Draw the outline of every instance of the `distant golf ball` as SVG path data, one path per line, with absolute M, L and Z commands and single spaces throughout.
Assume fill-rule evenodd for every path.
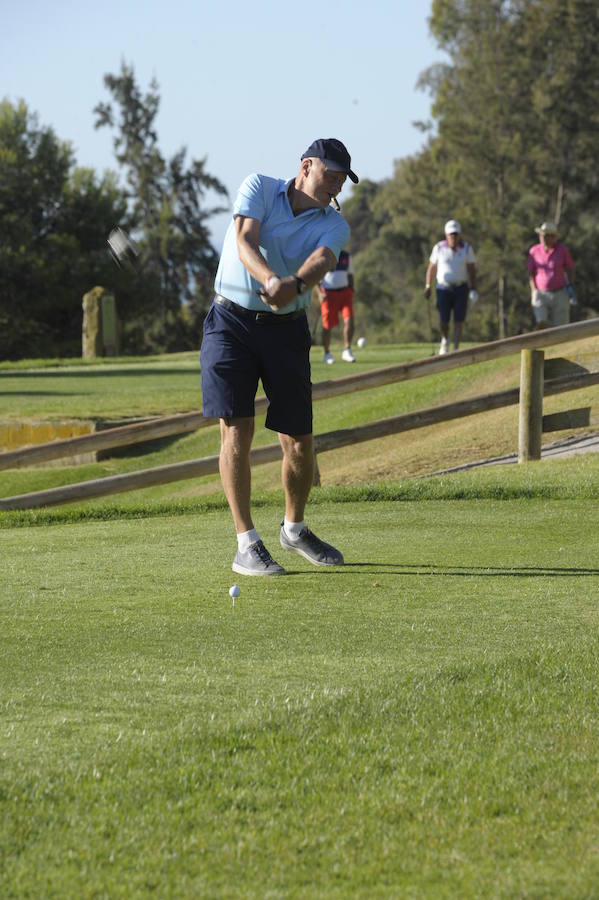
M 364 348 L 367 344 L 367 339 L 364 337 L 360 337 L 357 341 L 357 346 L 360 348 Z
M 235 584 L 235 585 L 231 586 L 229 590 L 229 595 L 233 598 L 238 597 L 240 594 L 240 590 L 239 586 Z

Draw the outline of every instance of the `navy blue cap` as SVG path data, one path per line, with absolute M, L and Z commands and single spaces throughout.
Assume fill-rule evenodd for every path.
M 306 158 L 320 158 L 330 170 L 343 172 L 348 175 L 352 182 L 357 184 L 359 181 L 358 177 L 351 169 L 351 158 L 346 148 L 342 142 L 333 138 L 327 139 L 318 139 L 312 143 L 301 157 L 302 160 Z

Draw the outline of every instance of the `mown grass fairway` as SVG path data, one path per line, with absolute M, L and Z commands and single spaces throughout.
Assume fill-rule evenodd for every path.
M 357 897 L 594 897 L 599 883 L 599 566 L 597 558 L 599 454 L 400 481 L 403 472 L 423 473 L 516 448 L 515 407 L 318 456 L 324 486 L 313 491 L 306 519 L 316 532 L 342 548 L 347 566 L 321 570 L 278 548 L 278 532 L 283 506 L 278 463 L 254 470 L 255 521 L 270 550 L 291 572 L 285 579 L 248 579 L 231 573 L 234 531 L 216 476 L 62 507 L 0 514 L 0 895 L 8 897 L 338 898 Z M 197 357 L 181 357 L 80 366 L 1 366 L 2 415 L 122 416 L 200 407 Z M 321 432 L 518 384 L 516 357 L 316 403 L 315 430 Z M 208 429 L 85 466 L 0 472 L 0 494 L 14 493 L 217 453 L 218 428 Z M 422 347 L 368 347 L 357 366 L 372 368 L 423 355 Z M 598 387 L 549 399 L 545 411 L 598 402 Z M 346 374 L 324 366 L 314 350 L 314 380 Z M 243 591 L 234 605 L 227 590 L 235 580 Z M 259 423 L 256 445 L 274 440 Z
M 0 767 L 2 890 L 4 896 L 336 897 L 593 896 L 599 881 L 599 669 L 596 469 L 586 464 L 587 498 L 580 496 L 574 480 L 561 499 L 476 500 L 476 474 L 467 481 L 471 501 L 372 502 L 316 502 L 310 510 L 310 525 L 345 550 L 347 567 L 320 571 L 277 547 L 280 495 L 262 498 L 256 521 L 273 553 L 290 568 L 290 577 L 270 580 L 239 578 L 229 571 L 233 549 L 228 511 L 217 509 L 127 520 L 87 521 L 7 517 L 0 533 L 2 590 Z M 538 465 L 527 478 L 541 490 L 555 484 L 557 467 Z M 236 577 L 243 590 L 234 607 L 227 591 Z

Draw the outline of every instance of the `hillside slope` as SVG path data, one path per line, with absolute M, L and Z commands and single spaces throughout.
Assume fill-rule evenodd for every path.
M 318 460 L 322 485 L 356 484 L 418 476 L 517 450 L 518 409 L 516 405 L 320 454 Z M 514 356 L 366 391 L 358 391 L 315 403 L 314 432 L 319 434 L 442 404 L 517 387 L 519 380 L 520 359 Z M 88 465 L 0 472 L 0 496 L 4 496 L 216 454 L 219 446 L 218 426 L 141 448 L 131 448 L 128 453 Z M 111 414 L 126 416 L 133 410 L 143 413 L 147 404 L 155 413 L 158 393 L 146 387 L 155 380 L 158 386 L 169 372 L 187 402 L 177 401 L 177 390 L 165 389 L 168 409 L 200 407 L 198 368 L 188 357 L 165 366 L 165 361 L 135 361 L 135 377 L 124 378 L 125 363 L 116 368 L 121 394 L 111 396 Z M 68 408 L 69 396 L 77 398 L 78 411 L 94 413 L 94 404 L 106 401 L 97 394 L 96 380 L 88 370 L 78 375 L 76 365 L 62 376 L 58 369 L 52 373 L 52 386 L 58 400 L 47 396 L 48 371 L 31 369 L 22 382 L 17 372 L 2 372 L 2 387 L 10 384 L 13 415 L 18 406 L 18 394 L 25 384 L 29 413 L 41 412 L 53 403 Z M 423 357 L 429 347 L 381 345 L 361 352 L 356 365 L 323 366 L 319 347 L 313 349 L 313 378 L 315 382 Z M 546 375 L 563 374 L 564 368 L 581 367 L 591 371 L 599 371 L 599 339 L 595 338 L 556 348 L 546 353 Z M 121 496 L 122 501 L 146 499 L 172 499 L 199 496 L 221 490 L 217 475 L 184 481 Z M 590 407 L 592 427 L 599 430 L 599 386 L 545 398 L 545 414 L 580 407 Z M 255 489 L 270 489 L 280 484 L 280 463 L 273 463 L 253 470 L 253 482 Z M 263 427 L 263 417 L 258 418 L 254 446 L 274 443 L 277 437 Z M 544 435 L 544 444 L 577 432 L 571 429 Z M 99 381 L 105 383 L 110 367 L 106 367 Z M 87 393 L 91 411 L 80 394 Z M 197 395 L 197 406 L 191 404 Z

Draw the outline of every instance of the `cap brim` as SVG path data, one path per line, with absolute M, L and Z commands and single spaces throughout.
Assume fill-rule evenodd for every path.
M 353 183 L 357 184 L 359 181 L 358 177 L 351 169 L 347 169 L 344 165 L 335 161 L 327 159 L 323 159 L 323 162 L 329 170 L 343 173 L 347 175 Z

